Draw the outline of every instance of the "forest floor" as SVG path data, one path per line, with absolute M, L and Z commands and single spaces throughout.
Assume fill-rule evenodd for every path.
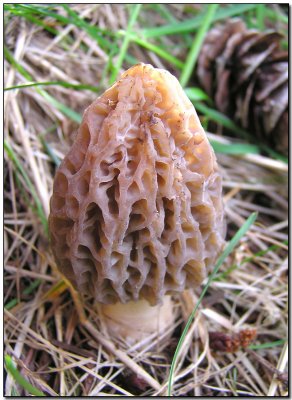
M 98 4 L 74 4 L 69 6 L 27 5 L 6 5 L 4 30 L 5 54 L 4 70 L 5 88 L 13 88 L 4 92 L 4 348 L 6 364 L 5 396 L 15 396 L 31 394 L 53 396 L 101 396 L 122 395 L 157 396 L 167 394 L 171 364 L 176 347 L 185 325 L 199 298 L 202 287 L 173 296 L 177 313 L 174 332 L 146 340 L 130 347 L 121 341 L 107 337 L 104 333 L 101 317 L 90 299 L 80 299 L 58 271 L 50 249 L 47 221 L 54 177 L 57 167 L 70 148 L 85 108 L 115 80 L 123 70 L 139 61 L 168 70 L 179 78 L 192 36 L 192 31 L 175 29 L 200 16 L 200 5 L 142 5 L 127 49 L 119 60 L 119 50 L 126 35 L 129 17 L 135 12 L 126 5 Z M 288 167 L 284 161 L 261 154 L 252 154 L 247 151 L 240 154 L 231 154 L 220 152 L 216 154 L 223 178 L 224 205 L 227 225 L 227 241 L 231 240 L 253 212 L 257 213 L 256 219 L 214 276 L 185 337 L 172 377 L 171 395 L 178 396 L 287 396 L 288 256 Z M 199 114 L 210 140 L 226 147 L 236 144 L 246 144 L 243 139 L 223 135 L 220 122 L 208 124 L 209 115 Z M 155 35 L 155 26 L 173 26 L 174 32 Z M 245 11 L 244 17 L 252 19 L 256 8 Z M 282 30 L 286 27 L 280 20 L 279 25 Z M 118 72 L 116 67 L 121 61 L 122 65 Z

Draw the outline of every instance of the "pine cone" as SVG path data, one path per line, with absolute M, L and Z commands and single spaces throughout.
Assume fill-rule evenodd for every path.
M 218 25 L 209 32 L 203 44 L 198 61 L 197 76 L 201 85 L 213 100 L 218 110 L 229 116 L 244 128 L 255 135 L 257 139 L 268 144 L 274 149 L 284 154 L 288 154 L 288 52 L 281 51 L 280 46 L 281 35 L 273 31 L 263 33 L 255 30 L 248 30 L 241 19 L 233 19 L 222 25 Z

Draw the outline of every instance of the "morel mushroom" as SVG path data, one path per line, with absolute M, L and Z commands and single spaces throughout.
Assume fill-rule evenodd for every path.
M 166 71 L 154 68 L 150 65 L 138 64 L 123 73 L 122 78 L 90 105 L 85 112 L 74 144 L 60 166 L 55 176 L 49 221 L 52 249 L 59 269 L 81 293 L 93 296 L 96 302 L 103 304 L 101 308 L 108 321 L 110 330 L 125 338 L 141 338 L 144 330 L 147 334 L 164 331 L 173 321 L 172 303 L 169 295 L 200 285 L 208 271 L 212 267 L 223 244 L 225 231 L 221 193 L 221 179 L 215 157 L 194 108 L 175 77 Z

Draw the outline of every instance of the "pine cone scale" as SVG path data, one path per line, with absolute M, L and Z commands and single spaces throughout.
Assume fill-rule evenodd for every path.
M 284 113 L 288 106 L 288 93 L 286 89 L 286 85 L 283 85 L 276 90 L 273 94 L 272 99 L 268 97 L 264 103 L 263 109 L 265 113 L 264 124 L 266 133 L 270 133 L 274 129 L 282 114 Z
M 265 97 L 269 96 L 273 91 L 283 84 L 287 84 L 288 83 L 289 73 L 288 75 L 287 65 L 284 70 L 280 73 L 278 77 L 276 73 L 274 74 L 271 73 L 270 76 L 275 79 L 270 79 L 270 81 L 266 87 L 265 87 L 256 94 L 256 100 L 259 102 L 263 101 Z

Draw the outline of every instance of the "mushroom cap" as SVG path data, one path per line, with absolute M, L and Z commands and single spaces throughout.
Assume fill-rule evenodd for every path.
M 195 110 L 176 78 L 167 71 L 154 68 L 150 65 L 138 64 L 126 71 L 117 82 L 87 108 L 73 145 L 56 172 L 50 206 L 49 225 L 52 249 L 59 269 L 81 293 L 93 296 L 96 301 L 108 304 L 146 298 L 152 305 L 160 303 L 164 294 L 172 294 L 200 284 L 215 261 L 224 243 L 225 230 L 222 201 L 222 184 L 215 157 Z

